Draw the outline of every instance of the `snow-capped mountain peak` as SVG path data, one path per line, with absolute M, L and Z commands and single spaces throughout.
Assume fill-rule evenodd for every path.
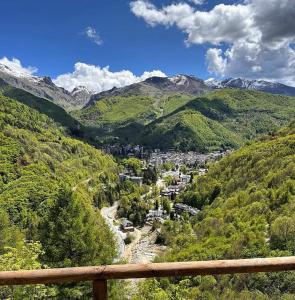
M 186 85 L 184 84 L 188 83 L 188 77 L 184 75 L 175 75 L 177 76 L 170 77 L 169 80 L 173 83 L 179 85 Z
M 210 78 L 204 81 L 205 83 L 208 87 L 217 88 L 222 88 L 221 81 L 214 78 Z
M 76 87 L 72 90 L 71 94 L 74 95 L 80 92 L 83 92 L 90 93 L 88 89 L 86 88 L 88 87 L 82 86 L 78 86 Z
M 217 80 L 213 78 L 211 78 L 207 80 L 206 79 L 205 84 L 209 87 L 217 89 L 224 88 L 237 88 L 244 89 L 261 91 L 276 94 L 281 94 L 289 96 L 295 96 L 295 87 L 288 86 L 280 83 L 266 81 L 264 80 L 251 80 L 240 78 L 231 78 L 223 80 Z
M 13 76 L 20 78 L 25 78 L 35 80 L 39 79 L 37 78 L 39 77 L 34 76 L 29 73 L 24 71 L 24 70 L 16 68 L 12 68 L 4 64 L 1 64 L 0 62 L 0 71 Z

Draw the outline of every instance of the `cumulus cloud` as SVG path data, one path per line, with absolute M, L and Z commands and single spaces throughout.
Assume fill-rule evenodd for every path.
M 142 81 L 150 77 L 154 76 L 163 77 L 167 77 L 164 73 L 158 70 L 156 70 L 149 72 L 145 72 L 140 76 L 135 76 L 132 72 L 128 70 L 124 70 L 116 72 L 111 72 L 108 66 L 102 68 L 98 66 L 85 64 L 86 63 L 77 62 L 74 67 L 74 71 L 71 73 L 63 74 L 57 77 L 53 82 L 57 85 L 63 87 L 71 92 L 76 86 L 84 86 L 88 88 L 91 92 L 100 92 L 108 90 L 114 87 L 122 87 L 138 82 Z
M 87 27 L 84 33 L 87 37 L 88 38 L 93 41 L 96 45 L 100 45 L 104 42 L 103 41 L 98 33 L 97 33 L 95 28 L 91 27 Z
M 138 17 L 142 18 L 148 24 L 152 26 L 163 25 L 167 27 L 175 26 L 187 34 L 186 44 L 210 44 L 214 46 L 208 49 L 206 57 L 209 71 L 219 76 L 237 76 L 249 78 L 261 78 L 271 80 L 279 80 L 290 84 L 295 84 L 295 9 L 294 0 L 268 0 L 266 5 L 266 0 L 245 0 L 241 3 L 229 5 L 219 4 L 208 11 L 201 11 L 186 3 L 173 4 L 158 8 L 148 1 L 144 0 L 137 0 L 130 3 L 131 11 Z
M 6 57 L 2 57 L 4 58 L 0 59 L 0 64 L 1 64 L 7 67 L 6 71 L 13 73 L 14 75 L 21 76 L 28 76 L 32 75 L 38 71 L 39 70 L 35 67 L 30 67 L 32 66 L 25 67 L 21 64 L 20 60 L 16 59 L 17 58 L 12 58 L 12 60 L 10 60 Z

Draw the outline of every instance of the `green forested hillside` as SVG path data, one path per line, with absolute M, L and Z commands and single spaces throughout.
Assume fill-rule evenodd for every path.
M 267 136 L 240 149 L 210 167 L 207 176 L 196 178 L 190 189 L 185 192 L 180 200 L 203 210 L 195 217 L 191 218 L 185 217 L 185 222 L 167 221 L 162 228 L 162 238 L 170 250 L 158 260 L 165 261 L 202 260 L 282 256 L 295 255 L 295 122 L 289 127 L 275 134 Z M 295 291 L 294 287 L 295 273 L 290 271 L 285 273 L 269 273 L 220 276 L 212 276 L 155 280 L 147 281 L 141 285 L 140 294 L 133 299 L 283 299 L 294 299 Z
M 253 138 L 262 133 L 267 133 L 287 124 L 295 117 L 295 98 L 247 90 L 233 89 L 222 89 L 197 97 L 185 95 L 174 95 L 167 97 L 159 98 L 136 96 L 116 96 L 100 99 L 84 109 L 72 114 L 84 125 L 95 127 L 101 130 L 96 140 L 101 142 L 113 140 L 125 143 L 138 143 L 150 148 L 160 148 L 165 149 L 174 148 L 182 150 L 193 150 L 206 151 L 239 146 L 245 141 Z
M 0 90 L 1 94 L 5 96 L 16 100 L 27 105 L 32 108 L 35 109 L 41 113 L 46 115 L 66 128 L 72 133 L 76 135 L 82 134 L 83 129 L 81 124 L 75 119 L 67 113 L 64 109 L 57 105 L 45 99 L 37 97 L 23 90 L 15 88 L 9 85 L 0 79 Z
M 146 127 L 137 137 L 137 142 L 150 147 L 174 148 L 184 150 L 191 149 L 205 151 L 213 150 L 231 146 L 241 145 L 242 141 L 252 139 L 259 134 L 271 132 L 286 124 L 295 118 L 295 98 L 252 91 L 235 89 L 226 89 L 213 92 L 190 101 L 166 116 L 155 121 Z
M 0 255 L 1 269 L 10 269 L 33 268 L 44 266 L 53 267 L 102 264 L 111 263 L 115 255 L 115 244 L 112 234 L 100 215 L 99 208 L 104 204 L 110 203 L 117 198 L 117 166 L 111 157 L 104 155 L 99 151 L 81 142 L 65 136 L 52 120 L 32 109 L 0 94 L 0 230 Z M 80 288 L 67 290 L 65 287 L 57 291 L 40 287 L 40 295 L 34 291 L 37 298 L 45 293 L 59 293 L 60 300 L 68 297 L 77 299 L 81 293 Z M 31 289 L 0 289 L 0 298 L 5 299 L 13 296 L 17 299 L 32 299 L 25 294 Z
M 132 123 L 147 124 L 157 119 L 158 118 L 171 112 L 188 102 L 194 96 L 178 95 L 172 95 L 170 96 L 162 96 L 162 98 L 147 96 L 113 96 L 101 99 L 95 102 L 91 105 L 79 111 L 73 112 L 73 116 L 77 117 L 82 123 L 88 126 L 95 126 L 99 128 L 104 128 L 106 131 L 124 127 Z

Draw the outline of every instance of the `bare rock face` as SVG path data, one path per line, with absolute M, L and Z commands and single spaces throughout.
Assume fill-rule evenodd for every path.
M 218 89 L 223 88 L 236 88 L 260 91 L 275 94 L 280 94 L 288 96 L 295 96 L 295 87 L 288 86 L 280 83 L 264 81 L 265 80 L 248 80 L 240 78 L 231 78 L 220 81 L 214 79 L 210 79 L 206 81 L 205 82 L 206 85 L 212 88 Z
M 75 88 L 74 88 L 72 92 L 71 91 L 71 95 L 76 101 L 76 106 L 81 107 L 82 107 L 89 101 L 92 94 L 89 91 L 85 86 L 79 86 Z
M 86 93 L 81 96 L 81 94 L 77 94 L 77 97 L 68 91 L 63 88 L 56 86 L 53 82 L 50 77 L 40 77 L 34 76 L 27 74 L 19 73 L 12 70 L 8 67 L 4 65 L 0 64 L 0 78 L 8 84 L 12 86 L 26 91 L 38 97 L 46 99 L 60 106 L 69 111 L 75 109 L 83 107 L 87 103 L 90 98 L 90 94 Z

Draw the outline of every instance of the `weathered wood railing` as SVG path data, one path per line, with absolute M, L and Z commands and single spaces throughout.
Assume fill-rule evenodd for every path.
M 76 282 L 93 281 L 93 299 L 103 300 L 107 299 L 107 280 L 112 279 L 151 278 L 149 277 L 167 277 L 182 276 L 244 273 L 272 272 L 287 271 L 295 270 L 295 257 L 280 257 L 278 258 L 261 258 L 251 259 L 229 260 L 186 262 L 162 263 L 140 264 L 113 265 L 93 267 L 84 267 L 36 270 L 20 271 L 10 271 L 0 272 L 0 285 L 15 285 L 38 284 L 58 284 L 68 282 Z

